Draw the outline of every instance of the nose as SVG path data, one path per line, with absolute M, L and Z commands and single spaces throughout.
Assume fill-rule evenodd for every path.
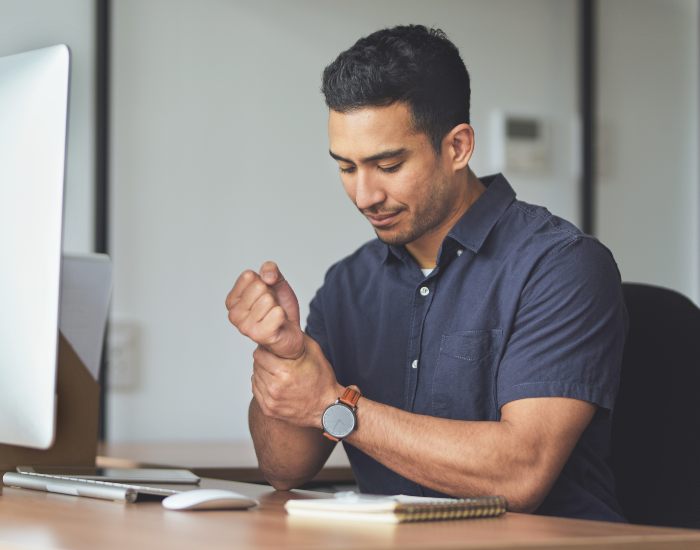
M 368 170 L 358 170 L 356 179 L 355 194 L 355 203 L 358 209 L 362 210 L 371 209 L 372 207 L 382 203 L 387 198 L 380 185 L 371 175 Z

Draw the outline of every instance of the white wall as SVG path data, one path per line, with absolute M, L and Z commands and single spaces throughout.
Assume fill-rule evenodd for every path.
M 601 117 L 601 160 L 597 207 L 598 236 L 613 250 L 625 280 L 650 283 L 676 289 L 700 304 L 700 251 L 698 151 L 698 0 L 606 0 L 599 3 L 599 109 Z
M 473 78 L 473 119 L 478 141 L 474 167 L 479 174 L 490 170 L 490 117 L 495 108 L 544 116 L 552 123 L 555 162 L 551 176 L 540 181 L 512 180 L 522 199 L 548 204 L 554 212 L 577 221 L 576 169 L 572 168 L 571 128 L 576 114 L 576 4 L 574 0 L 373 1 L 281 0 L 262 2 L 210 0 L 122 0 L 113 3 L 113 69 L 111 179 L 111 246 L 115 268 L 114 316 L 137 327 L 139 340 L 133 364 L 138 368 L 138 382 L 132 389 L 109 392 L 108 431 L 111 440 L 239 438 L 248 437 L 246 414 L 250 394 L 251 346 L 228 323 L 223 301 L 238 274 L 247 267 L 258 267 L 265 259 L 276 259 L 296 289 L 304 309 L 331 264 L 374 235 L 342 191 L 336 168 L 327 155 L 326 110 L 319 89 L 322 68 L 358 38 L 384 26 L 415 22 L 442 27 L 460 48 Z
M 66 43 L 71 48 L 71 70 L 68 141 L 64 219 L 64 250 L 72 252 L 89 252 L 93 250 L 94 146 L 94 17 L 94 0 L 0 0 L 0 57 L 60 43 Z

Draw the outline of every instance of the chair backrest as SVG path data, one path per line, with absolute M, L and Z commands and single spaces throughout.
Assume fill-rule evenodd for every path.
M 640 284 L 625 283 L 623 287 L 630 323 L 624 353 L 620 386 L 612 422 L 611 447 L 611 466 L 615 475 L 619 501 L 627 518 L 636 523 L 700 528 L 700 309 L 679 293 L 663 288 Z

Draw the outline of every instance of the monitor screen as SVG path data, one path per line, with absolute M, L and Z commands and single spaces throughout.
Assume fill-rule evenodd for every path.
M 49 448 L 53 442 L 55 427 L 55 397 L 59 310 L 64 176 L 69 76 L 69 50 L 64 44 L 0 58 L 0 443 L 38 448 Z

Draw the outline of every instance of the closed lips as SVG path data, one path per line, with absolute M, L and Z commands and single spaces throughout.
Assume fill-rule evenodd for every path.
M 400 214 L 401 211 L 396 211 L 396 212 L 385 214 L 376 215 L 366 214 L 366 217 L 375 225 L 385 225 L 389 223 Z

